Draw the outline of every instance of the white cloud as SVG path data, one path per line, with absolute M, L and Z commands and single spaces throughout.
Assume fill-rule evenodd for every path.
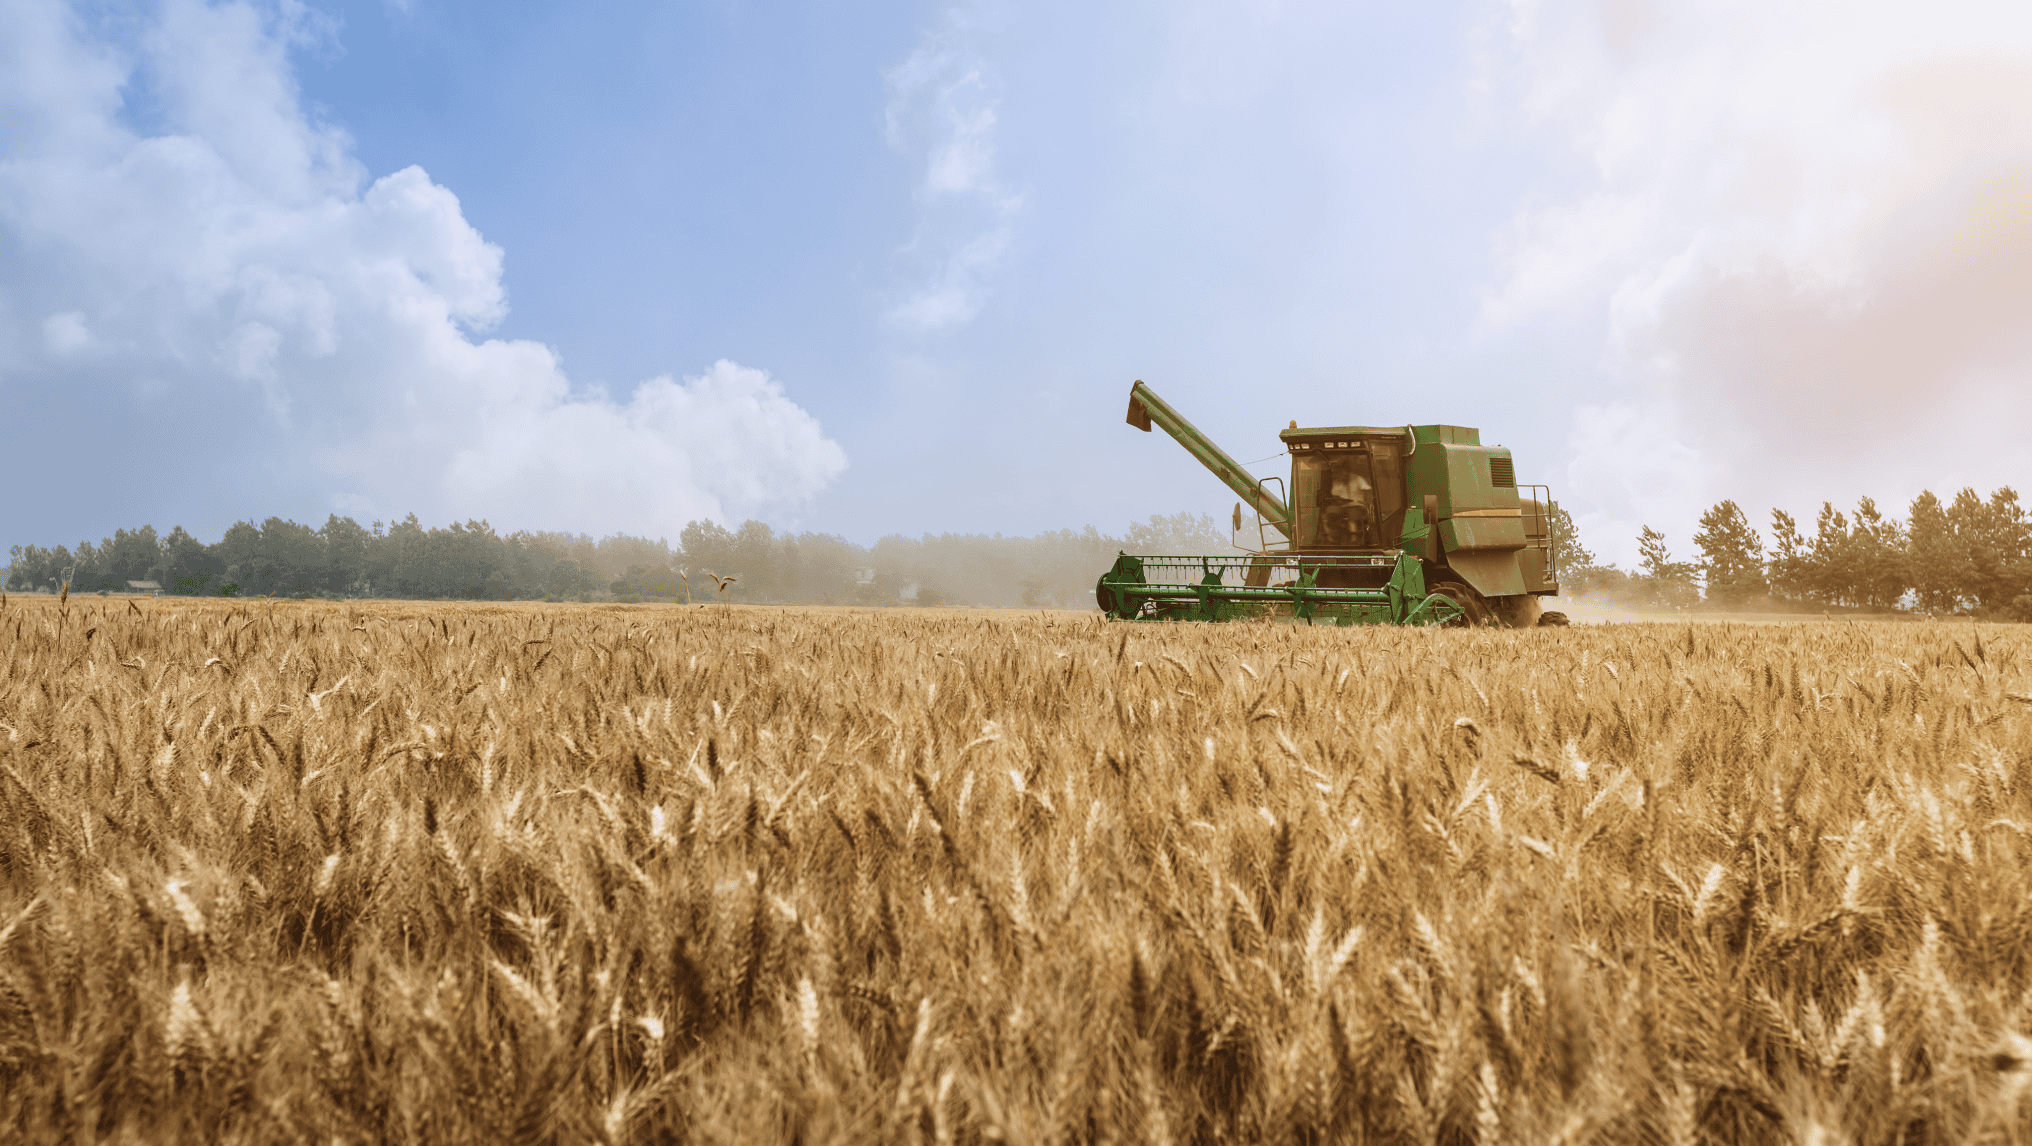
M 1005 222 L 970 240 L 948 256 L 936 280 L 890 311 L 891 320 L 909 329 L 925 332 L 962 326 L 973 319 L 984 304 L 989 291 L 986 280 L 1002 260 L 1013 238 L 1011 226 Z
M 979 31 L 978 17 L 954 9 L 904 62 L 885 74 L 891 96 L 886 116 L 888 142 L 900 151 L 924 154 L 925 173 L 917 195 L 920 211 L 917 231 L 903 255 L 923 281 L 887 316 L 900 327 L 920 333 L 957 328 L 971 322 L 989 297 L 992 277 L 1013 244 L 1015 220 L 1024 206 L 1024 196 L 1005 187 L 995 170 L 998 103 L 994 73 L 971 40 Z
M 1691 551 L 1692 528 L 1683 524 L 1695 520 L 1703 507 L 1694 490 L 1716 479 L 1700 452 L 1674 434 L 1672 413 L 1647 402 L 1580 405 L 1573 413 L 1573 455 L 1565 473 L 1565 487 L 1553 492 L 1565 502 L 1569 491 L 1587 491 L 1587 496 L 1574 515 L 1584 543 L 1602 560 L 1627 566 L 1635 561 L 1637 535 L 1646 524 L 1662 530 L 1681 557 Z
M 268 14 L 243 4 L 168 3 L 138 37 L 106 41 L 71 10 L 49 0 L 0 0 L 0 185 L 0 381 L 11 389 L 32 379 L 100 397 L 100 409 L 135 439 L 171 431 L 182 408 L 229 422 L 205 430 L 260 458 L 251 467 L 318 489 L 334 509 L 387 516 L 413 509 L 430 520 L 483 515 L 502 525 L 674 533 L 695 516 L 727 520 L 808 498 L 844 470 L 845 455 L 767 374 L 725 361 L 682 383 L 656 377 L 622 399 L 574 388 L 548 347 L 524 340 L 477 339 L 507 313 L 501 253 L 464 219 L 457 196 L 414 166 L 369 182 L 341 130 L 311 120 L 300 103 L 286 54 L 292 41 L 315 32 L 293 8 Z M 149 130 L 136 129 L 123 94 L 144 86 L 151 95 Z
M 1618 429 L 1637 440 L 1682 440 L 1691 452 L 1678 499 L 1690 507 L 1733 496 L 1756 514 L 1771 504 L 1798 510 L 1868 494 L 1896 504 L 1922 488 L 2004 484 L 2032 458 L 2017 430 L 2032 412 L 2024 382 L 2032 376 L 2032 7 L 1958 0 L 1923 6 L 1814 0 L 1781 4 L 1743 0 L 1704 5 L 1514 1 L 1495 89 L 1525 111 L 1519 128 L 1567 148 L 1586 173 L 1579 191 L 1520 213 L 1510 237 L 1508 277 L 1486 302 L 1485 319 L 1504 330 L 1594 306 L 1606 322 L 1605 364 L 1643 420 Z M 1628 519 L 1639 511 L 1634 491 L 1594 489 L 1609 516 Z M 1598 450 L 1600 437 L 1581 433 L 1575 445 Z
M 705 374 L 676 383 L 666 375 L 641 384 L 627 402 L 564 394 L 554 365 L 531 359 L 531 383 L 544 397 L 485 404 L 480 411 L 481 445 L 459 451 L 446 479 L 458 499 L 541 508 L 543 518 L 598 532 L 629 527 L 640 508 L 667 499 L 687 506 L 682 516 L 738 520 L 754 507 L 779 502 L 826 485 L 844 469 L 847 460 L 839 446 L 825 438 L 817 420 L 789 400 L 768 374 L 723 359 Z M 474 349 L 480 358 L 503 343 L 491 342 Z M 514 374 L 517 365 L 503 361 L 495 367 L 503 374 Z M 666 528 L 672 537 L 681 519 L 669 515 Z

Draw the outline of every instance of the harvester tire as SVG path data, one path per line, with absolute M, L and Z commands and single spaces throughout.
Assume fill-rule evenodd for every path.
M 1540 615 L 1538 623 L 1539 627 L 1555 626 L 1562 627 L 1570 625 L 1569 619 L 1565 613 L 1558 611 L 1547 611 Z
M 1442 582 L 1432 586 L 1432 592 L 1449 598 L 1461 606 L 1464 616 L 1447 624 L 1457 627 L 1481 627 L 1492 623 L 1492 616 L 1485 600 L 1478 592 L 1466 585 L 1456 582 Z
M 1540 597 L 1528 594 L 1484 598 L 1492 616 L 1492 623 L 1509 628 L 1527 628 L 1537 625 L 1543 611 Z
M 1095 592 L 1096 604 L 1103 614 L 1112 619 L 1117 612 L 1118 603 L 1114 589 L 1104 579 L 1097 584 Z

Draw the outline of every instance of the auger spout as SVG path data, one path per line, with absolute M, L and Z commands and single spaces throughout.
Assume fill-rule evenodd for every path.
M 1291 512 L 1288 506 L 1210 439 L 1158 397 L 1144 382 L 1137 380 L 1132 387 L 1127 419 L 1127 423 L 1149 433 L 1153 423 L 1161 427 L 1248 504 L 1261 518 L 1266 527 L 1273 528 L 1287 539 L 1291 536 Z

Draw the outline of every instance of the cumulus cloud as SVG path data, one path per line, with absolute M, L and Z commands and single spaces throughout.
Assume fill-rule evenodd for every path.
M 844 452 L 825 437 L 816 419 L 790 401 L 768 374 L 723 359 L 704 374 L 677 382 L 666 376 L 640 384 L 627 402 L 564 395 L 554 365 L 532 361 L 537 400 L 489 402 L 480 411 L 481 444 L 459 450 L 445 477 L 455 499 L 551 507 L 548 517 L 598 531 L 631 527 L 643 507 L 668 498 L 687 506 L 682 515 L 737 521 L 751 510 L 820 488 L 845 468 Z M 502 375 L 514 375 L 515 366 L 503 364 Z
M 1521 211 L 1508 238 L 1509 274 L 1487 300 L 1485 318 L 1501 330 L 1592 309 L 1605 321 L 1604 363 L 1625 395 L 1581 422 L 1577 468 L 1646 474 L 1603 494 L 1606 513 L 1630 529 L 1645 515 L 1689 523 L 1701 504 L 1722 497 L 1809 510 L 1822 499 L 1907 498 L 1921 487 L 1998 486 L 2021 474 L 2032 452 L 2017 430 L 2032 413 L 2032 8 L 1962 0 L 1925 6 L 1809 0 L 1775 4 L 1739 0 L 1703 5 L 1512 0 L 1492 86 L 1524 112 L 1523 129 L 1571 152 L 1581 172 L 1576 188 Z M 1684 441 L 1683 472 L 1661 472 L 1652 462 L 1659 441 Z
M 984 54 L 971 44 L 981 24 L 978 16 L 950 10 L 904 62 L 885 73 L 890 95 L 886 118 L 888 143 L 900 151 L 923 156 L 924 174 L 917 192 L 920 214 L 917 231 L 904 255 L 919 280 L 907 298 L 888 312 L 891 322 L 919 333 L 962 327 L 974 319 L 990 294 L 991 280 L 1012 245 L 1015 220 L 1024 206 L 1023 196 L 1003 185 L 995 166 L 999 83 Z
M 344 132 L 306 114 L 288 65 L 290 43 L 317 31 L 291 10 L 173 0 L 142 29 L 101 29 L 52 0 L 0 0 L 0 193 L 0 379 L 12 393 L 36 385 L 50 423 L 90 415 L 90 434 L 166 484 L 264 512 L 261 484 L 310 493 L 333 508 L 383 516 L 414 510 L 431 520 L 484 515 L 500 525 L 673 533 L 692 517 L 731 519 L 808 498 L 844 470 L 845 454 L 767 373 L 723 361 L 684 381 L 656 377 L 622 398 L 573 385 L 551 350 L 536 342 L 483 337 L 507 312 L 502 253 L 465 220 L 457 197 L 415 166 L 370 180 Z M 146 125 L 133 105 L 146 92 Z

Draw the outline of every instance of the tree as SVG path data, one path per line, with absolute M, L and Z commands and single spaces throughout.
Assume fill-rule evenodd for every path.
M 201 595 L 214 591 L 215 584 L 221 580 L 222 567 L 218 563 L 211 547 L 206 547 L 178 524 L 165 538 L 162 545 L 162 564 L 164 575 L 160 580 L 167 591 L 178 594 Z
M 2032 529 L 2014 488 L 2002 487 L 1985 502 L 1970 489 L 1963 489 L 1946 512 L 1960 555 L 1956 590 L 1982 613 L 2011 612 L 2016 599 L 2032 587 Z
M 115 587 L 109 566 L 104 557 L 104 550 L 87 541 L 81 541 L 73 556 L 70 584 L 73 593 L 109 590 Z
M 1832 508 L 1831 502 L 1824 502 L 1816 521 L 1816 532 L 1806 554 L 1806 582 L 1810 597 L 1823 603 L 1843 605 L 1856 603 L 1858 593 L 1850 562 L 1850 530 L 1846 516 Z
M 221 592 L 238 592 L 251 590 L 253 574 L 260 555 L 260 531 L 251 521 L 240 521 L 229 527 L 216 545 L 212 547 L 213 558 L 221 572 Z
M 1694 583 L 1695 567 L 1690 563 L 1677 562 L 1672 559 L 1662 534 L 1644 524 L 1639 535 L 1640 571 L 1646 589 L 1656 602 L 1682 607 L 1698 598 Z
M 1810 568 L 1805 546 L 1795 519 L 1785 511 L 1774 508 L 1771 513 L 1774 543 L 1767 566 L 1767 582 L 1771 591 L 1781 597 L 1797 600 L 1806 598 L 1810 591 Z
M 1554 551 L 1562 594 L 1569 596 L 1596 593 L 1625 594 L 1629 590 L 1630 575 L 1611 565 L 1603 565 L 1592 551 L 1584 545 L 1573 517 L 1559 503 L 1551 502 L 1546 505 L 1547 532 Z
M 1931 491 L 1923 491 L 1911 504 L 1906 535 L 1904 570 L 1906 582 L 1914 589 L 1919 607 L 1930 614 L 1952 613 L 1960 607 L 1962 598 L 1955 585 L 1958 562 L 1953 531 L 1945 507 Z
M 367 547 L 373 536 L 352 518 L 330 514 L 324 526 L 318 531 L 324 550 L 322 581 L 325 587 L 336 592 L 350 592 L 366 578 Z
M 74 563 L 68 549 L 62 546 L 48 549 L 32 545 L 17 545 L 10 548 L 10 559 L 5 586 L 9 591 L 57 591 L 67 569 Z
M 427 540 L 425 531 L 416 515 L 412 512 L 401 521 L 390 523 L 385 539 L 377 547 L 377 557 L 385 555 L 385 574 L 375 579 L 385 595 L 391 593 L 410 596 L 421 595 L 429 572 L 425 550 Z M 370 570 L 380 562 L 370 562 Z
M 1556 502 L 1548 503 L 1546 512 L 1548 532 L 1562 571 L 1570 571 L 1578 573 L 1598 567 L 1597 556 L 1582 543 L 1577 526 L 1570 514 Z
M 1892 608 L 1901 600 L 1907 588 L 1904 527 L 1897 520 L 1884 518 L 1871 499 L 1865 496 L 1858 503 L 1847 554 L 1856 604 L 1877 608 Z
M 753 600 L 774 599 L 777 581 L 776 560 L 778 546 L 772 528 L 762 522 L 750 520 L 744 522 L 734 537 L 732 567 L 718 572 L 735 574 L 741 579 L 734 587 L 736 595 Z
M 1214 517 L 1209 514 L 1185 511 L 1172 515 L 1152 515 L 1147 522 L 1132 523 L 1128 532 L 1128 549 L 1145 554 L 1208 554 L 1230 552 L 1233 547 L 1231 537 L 1220 529 Z
M 680 543 L 685 569 L 693 578 L 708 570 L 723 574 L 730 572 L 734 556 L 734 535 L 716 522 L 694 520 L 686 525 L 680 534 Z
M 630 567 L 624 577 L 614 580 L 608 590 L 617 596 L 631 596 L 681 598 L 687 597 L 688 580 L 666 567 L 637 564 Z
M 641 538 L 616 533 L 603 539 L 598 543 L 597 564 L 601 571 L 629 570 L 638 566 L 648 569 L 669 569 L 675 565 L 677 556 L 671 552 L 666 541 L 660 539 L 654 542 Z
M 391 531 L 391 540 L 400 546 L 392 576 L 402 592 L 414 597 L 481 599 L 499 594 L 508 581 L 508 576 L 494 577 L 506 564 L 506 548 L 486 520 L 470 520 L 440 528 L 410 530 L 414 515 Z
M 839 536 L 808 532 L 784 539 L 779 563 L 778 582 L 784 600 L 799 602 L 847 602 L 858 592 L 858 572 L 867 566 L 867 550 Z
M 1763 543 L 1739 506 L 1732 500 L 1725 500 L 1707 510 L 1699 520 L 1701 529 L 1693 539 L 1703 556 L 1698 564 L 1704 580 L 1708 599 L 1720 603 L 1739 604 L 1767 592 L 1763 572 Z
M 103 554 L 110 579 L 115 582 L 115 588 L 124 589 L 127 581 L 153 580 L 161 561 L 161 553 L 156 533 L 152 525 L 145 525 L 137 530 L 116 529 L 115 536 L 103 546 Z
M 574 598 L 581 597 L 595 587 L 597 581 L 593 574 L 582 569 L 575 559 L 567 557 L 556 562 L 550 567 L 544 583 L 544 588 L 548 596 L 563 598 Z
M 1108 569 L 1121 547 L 1116 539 L 1103 535 L 1091 524 L 1080 530 L 1064 529 L 1025 540 L 1026 552 L 1021 563 L 1029 573 L 1019 584 L 1019 602 L 1027 606 L 1047 606 L 1063 608 L 1094 608 L 1093 593 L 1096 571 Z
M 67 547 L 60 545 L 49 551 L 48 584 L 51 592 L 58 592 L 71 582 L 78 565 L 77 557 Z
M 256 593 L 295 596 L 309 593 L 322 582 L 326 557 L 320 535 L 308 526 L 273 516 L 263 523 L 252 569 L 242 568 L 242 585 Z

